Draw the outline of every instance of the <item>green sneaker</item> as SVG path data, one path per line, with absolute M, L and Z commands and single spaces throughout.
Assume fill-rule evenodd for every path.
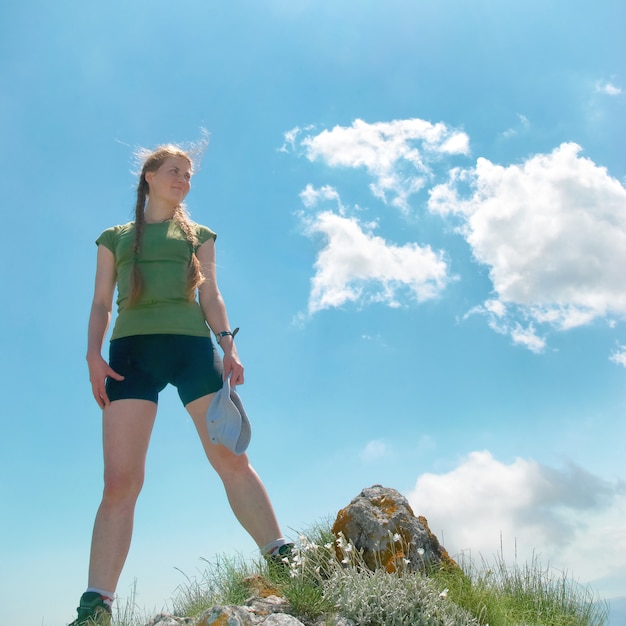
M 79 607 L 77 608 L 78 616 L 69 626 L 109 626 L 111 622 L 111 609 L 103 600 L 102 596 L 96 592 L 85 592 L 81 597 Z
M 290 564 L 294 551 L 295 547 L 293 543 L 288 543 L 279 547 L 277 551 L 271 555 L 265 557 L 270 568 L 289 569 Z
M 284 561 L 285 558 L 289 559 L 293 555 L 294 547 L 295 547 L 293 543 L 286 543 L 280 547 L 274 557 Z

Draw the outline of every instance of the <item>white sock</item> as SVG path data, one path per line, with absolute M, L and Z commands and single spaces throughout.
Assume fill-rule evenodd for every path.
M 93 587 L 89 587 L 85 592 L 93 592 L 97 593 L 101 595 L 104 603 L 110 608 L 111 608 L 115 597 L 114 593 L 99 588 Z
M 281 537 L 269 543 L 260 549 L 263 556 L 271 556 L 278 552 L 281 547 L 289 543 L 287 540 Z

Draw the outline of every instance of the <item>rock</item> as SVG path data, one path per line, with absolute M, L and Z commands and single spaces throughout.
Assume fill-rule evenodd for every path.
M 253 616 L 249 608 L 229 605 L 228 606 L 216 605 L 204 613 L 197 622 L 197 626 L 252 626 L 259 622 L 253 621 Z
M 405 497 L 396 490 L 377 485 L 365 489 L 346 507 L 339 512 L 332 528 L 333 534 L 339 539 L 336 547 L 338 559 L 344 559 L 346 555 L 341 544 L 341 534 L 347 542 L 351 542 L 357 550 L 362 552 L 362 557 L 369 570 L 383 568 L 390 573 L 401 570 L 408 571 L 420 571 L 426 573 L 436 567 L 443 566 L 459 568 L 428 527 L 427 520 L 423 517 L 416 517 Z
M 296 618 L 290 615 L 282 613 L 277 614 L 273 614 L 269 616 L 261 622 L 262 626 L 305 626 L 302 622 Z
M 292 616 L 285 613 L 289 605 L 286 599 L 273 595 L 265 597 L 252 597 L 246 601 L 245 606 L 217 605 L 206 611 L 195 624 L 199 626 L 254 626 L 263 624 L 269 626 L 302 626 L 301 622 Z
M 150 622 L 144 625 L 147 626 L 172 626 L 193 625 L 195 621 L 191 618 L 186 618 L 176 617 L 165 613 L 161 613 L 153 618 Z
M 255 574 L 245 577 L 242 582 L 247 588 L 251 596 L 266 598 L 270 596 L 279 596 L 279 591 L 276 586 L 272 585 L 266 578 L 258 574 Z
M 325 615 L 319 618 L 319 619 L 315 624 L 315 626 L 355 626 L 355 622 L 348 618 L 341 616 L 334 616 L 330 617 Z
M 246 605 L 255 616 L 267 616 L 273 614 L 287 611 L 289 604 L 285 598 L 275 595 L 271 595 L 266 597 L 254 597 L 246 601 Z

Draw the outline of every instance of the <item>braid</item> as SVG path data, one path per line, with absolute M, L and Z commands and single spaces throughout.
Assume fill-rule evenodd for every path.
M 141 251 L 145 221 L 144 210 L 145 208 L 148 185 L 145 179 L 145 166 L 140 177 L 137 189 L 137 197 L 135 209 L 134 239 L 133 248 L 133 264 L 131 273 L 130 294 L 130 306 L 133 306 L 139 299 L 143 290 L 143 281 L 141 273 L 139 269 L 138 259 Z
M 190 301 L 194 300 L 196 289 L 204 282 L 205 278 L 203 274 L 201 265 L 195 253 L 197 247 L 199 242 L 194 228 L 183 207 L 180 205 L 175 208 L 173 215 L 174 220 L 184 234 L 187 241 L 191 248 L 191 256 L 188 274 L 188 297 Z

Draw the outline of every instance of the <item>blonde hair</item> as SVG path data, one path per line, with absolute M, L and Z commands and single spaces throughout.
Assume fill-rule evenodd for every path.
M 156 171 L 168 157 L 181 157 L 188 161 L 191 169 L 193 170 L 193 161 L 189 153 L 176 145 L 169 144 L 156 147 L 153 151 L 143 150 L 136 152 L 142 162 L 137 189 L 135 211 L 133 257 L 133 265 L 131 276 L 129 301 L 131 306 L 137 303 L 143 291 L 143 280 L 139 267 L 138 260 L 141 252 L 145 222 L 145 212 L 146 200 L 149 194 L 149 187 L 146 177 L 146 173 Z M 191 249 L 191 256 L 187 280 L 187 296 L 191 302 L 195 299 L 196 289 L 205 281 L 201 265 L 195 253 L 198 242 L 194 227 L 183 204 L 175 207 L 172 218 L 176 223 L 184 235 Z

